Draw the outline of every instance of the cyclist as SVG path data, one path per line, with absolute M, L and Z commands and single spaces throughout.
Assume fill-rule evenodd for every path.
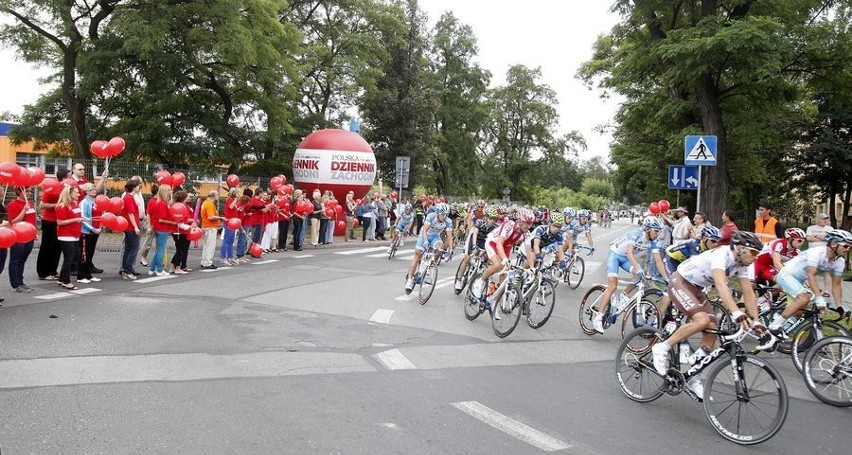
M 775 239 L 766 244 L 754 263 L 755 280 L 760 281 L 766 281 L 775 283 L 775 278 L 777 274 L 782 268 L 784 263 L 795 257 L 801 253 L 800 249 L 805 240 L 806 234 L 802 229 L 796 228 L 789 228 L 785 230 L 783 238 Z
M 563 248 L 563 252 L 567 251 L 571 252 L 577 239 L 580 234 L 585 233 L 586 239 L 591 250 L 591 252 L 595 252 L 594 244 L 591 232 L 591 221 L 590 223 L 591 211 L 584 209 L 582 209 L 576 212 L 577 219 L 566 224 L 564 229 L 565 243 Z
M 563 241 L 563 236 L 561 232 L 562 225 L 564 224 L 564 216 L 560 213 L 555 211 L 550 214 L 551 220 L 550 225 L 542 225 L 535 228 L 531 233 L 530 248 L 527 249 L 527 254 L 528 264 L 532 264 L 536 265 L 540 264 L 543 258 L 543 254 L 554 254 L 559 262 L 560 269 L 566 268 L 567 266 L 561 246 Z
M 703 228 L 700 232 L 700 239 L 694 239 L 678 244 L 672 245 L 666 248 L 663 260 L 665 267 L 663 277 L 667 280 L 673 275 L 679 265 L 686 260 L 693 256 L 716 247 L 721 237 L 721 229 L 708 225 Z
M 483 273 L 479 280 L 472 284 L 474 297 L 481 298 L 490 277 L 498 272 L 510 262 L 509 256 L 514 245 L 522 243 L 534 220 L 534 213 L 529 208 L 520 208 L 517 212 L 518 217 L 516 221 L 506 218 L 499 227 L 489 233 L 485 245 L 486 253 L 491 264 Z
M 414 216 L 412 204 L 405 204 L 404 209 L 398 218 L 397 223 L 392 231 L 391 246 L 388 247 L 388 253 L 391 253 L 392 246 L 395 242 L 398 235 L 403 235 L 406 231 L 410 234 L 413 226 Z
M 752 324 L 759 326 L 758 311 L 749 271 L 749 266 L 756 258 L 763 246 L 757 236 L 751 232 L 739 231 L 732 235 L 730 247 L 719 247 L 692 257 L 679 265 L 676 271 L 672 276 L 667 291 L 668 295 L 680 311 L 689 316 L 690 321 L 680 327 L 664 341 L 656 344 L 652 347 L 654 366 L 658 373 L 666 375 L 668 366 L 668 358 L 671 347 L 708 328 L 716 328 L 717 322 L 713 309 L 703 289 L 714 285 L 723 303 L 731 313 L 732 320 L 742 324 L 743 328 L 749 328 Z M 743 293 L 747 314 L 740 310 L 728 286 L 728 277 L 733 274 L 738 277 Z M 700 347 L 690 361 L 697 361 L 710 353 L 717 337 L 713 334 L 703 333 Z M 699 396 L 703 396 L 703 386 L 699 380 L 692 380 L 686 385 Z
M 643 222 L 643 227 L 629 232 L 623 235 L 611 244 L 607 259 L 607 288 L 601 298 L 602 306 L 596 309 L 593 308 L 594 316 L 592 320 L 594 328 L 598 333 L 604 333 L 603 324 L 603 317 L 617 288 L 618 282 L 618 270 L 622 269 L 632 274 L 632 282 L 644 277 L 644 271 L 639 264 L 636 254 L 646 250 L 650 251 L 659 268 L 663 267 L 658 246 L 656 240 L 663 227 L 659 219 L 654 217 L 648 217 Z M 634 289 L 635 285 L 628 285 L 624 292 L 623 297 Z
M 465 248 L 465 254 L 460 266 L 459 271 L 460 275 L 456 277 L 454 285 L 456 290 L 461 290 L 463 283 L 462 278 L 467 271 L 467 267 L 472 257 L 473 252 L 479 249 L 484 250 L 486 239 L 489 233 L 497 227 L 496 222 L 498 215 L 496 208 L 490 207 L 482 212 L 482 216 L 478 218 L 472 218 L 470 232 Z
M 446 233 L 449 247 L 447 261 L 451 260 L 453 252 L 452 223 L 448 217 L 449 208 L 446 203 L 439 203 L 435 205 L 434 212 L 427 215 L 417 241 L 414 256 L 407 273 L 405 288 L 405 293 L 410 294 L 414 287 L 414 275 L 423 253 L 430 246 L 437 250 L 443 246 L 442 233 Z M 435 258 L 440 261 L 440 256 Z
M 795 298 L 794 302 L 788 304 L 781 314 L 774 318 L 770 324 L 768 335 L 764 335 L 760 345 L 756 349 L 769 351 L 773 350 L 778 340 L 787 338 L 787 334 L 784 328 L 784 323 L 795 314 L 804 308 L 810 300 L 810 295 L 803 286 L 806 281 L 816 296 L 813 303 L 822 311 L 826 310 L 828 305 L 827 299 L 830 295 L 824 290 L 820 290 L 815 276 L 819 273 L 830 273 L 832 277 L 832 292 L 837 308 L 842 308 L 842 276 L 846 265 L 845 257 L 852 245 L 852 234 L 844 230 L 833 230 L 825 234 L 826 246 L 810 248 L 788 261 L 774 278 L 784 291 Z

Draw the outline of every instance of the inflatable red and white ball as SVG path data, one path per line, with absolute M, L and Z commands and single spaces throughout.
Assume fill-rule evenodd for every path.
M 350 190 L 355 193 L 355 199 L 362 198 L 370 191 L 376 176 L 376 161 L 374 153 L 368 143 L 358 134 L 340 129 L 322 129 L 314 132 L 304 138 L 295 151 L 293 162 L 293 173 L 296 186 L 306 192 L 309 198 L 314 189 L 331 190 L 341 204 Z

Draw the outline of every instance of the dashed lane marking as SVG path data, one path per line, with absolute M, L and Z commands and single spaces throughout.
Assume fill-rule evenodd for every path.
M 377 359 L 390 370 L 412 369 L 416 369 L 416 366 L 409 360 L 397 349 L 393 349 L 384 351 L 376 355 Z
M 389 324 L 390 319 L 394 312 L 393 310 L 383 309 L 379 309 L 374 313 L 370 319 L 370 323 L 379 324 Z
M 386 250 L 387 246 L 380 246 L 376 247 L 364 248 L 358 249 L 339 252 L 335 252 L 334 254 L 339 255 L 352 255 L 366 253 L 376 252 L 382 250 Z
M 567 449 L 570 449 L 572 446 L 558 439 L 541 432 L 527 425 L 500 413 L 476 401 L 451 403 L 453 407 L 517 439 L 527 443 L 541 450 L 550 452 Z
M 166 276 L 156 276 L 142 279 L 138 279 L 132 282 L 137 283 L 147 283 L 159 281 L 168 279 L 175 278 L 175 275 L 170 275 Z
M 69 292 L 58 292 L 60 293 L 55 293 L 43 295 L 35 296 L 34 298 L 36 299 L 49 300 L 61 298 L 65 297 L 69 297 L 74 295 Z
M 265 260 L 256 262 L 251 262 L 251 264 L 258 265 L 268 264 L 277 262 L 280 260 L 276 259 L 267 259 L 269 260 Z
M 310 258 L 315 256 L 311 254 L 304 254 L 302 255 L 295 255 L 290 257 L 298 259 L 305 258 Z

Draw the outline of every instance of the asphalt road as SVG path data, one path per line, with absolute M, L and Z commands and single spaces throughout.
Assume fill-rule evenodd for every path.
M 31 281 L 33 294 L 8 294 L 0 313 L 0 445 L 3 454 L 59 454 L 404 453 L 408 454 L 587 453 L 848 453 L 852 411 L 821 404 L 810 395 L 788 358 L 771 358 L 781 370 L 793 401 L 783 431 L 767 443 L 746 449 L 724 441 L 707 424 L 701 405 L 682 395 L 642 405 L 625 399 L 614 381 L 614 355 L 621 336 L 615 331 L 589 338 L 580 332 L 577 320 L 577 304 L 592 282 L 603 282 L 606 244 L 630 226 L 618 221 L 611 230 L 594 230 L 599 252 L 587 259 L 587 277 L 576 292 L 560 285 L 553 318 L 539 331 L 522 324 L 505 340 L 494 337 L 488 317 L 467 322 L 450 280 L 459 260 L 439 268 L 440 287 L 425 307 L 405 298 L 401 288 L 411 245 L 403 246 L 397 259 L 388 261 L 381 244 L 363 243 L 274 254 L 248 265 L 143 282 L 124 282 L 108 272 L 118 267 L 118 253 L 99 252 L 94 261 L 105 270 L 104 280 L 68 294 L 52 283 Z M 191 250 L 191 262 L 197 266 L 198 250 Z

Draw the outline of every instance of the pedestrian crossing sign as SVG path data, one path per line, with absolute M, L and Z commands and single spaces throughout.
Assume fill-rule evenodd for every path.
M 715 166 L 717 161 L 716 157 L 717 149 L 717 137 L 712 135 L 691 135 L 685 137 L 684 160 L 684 165 Z

